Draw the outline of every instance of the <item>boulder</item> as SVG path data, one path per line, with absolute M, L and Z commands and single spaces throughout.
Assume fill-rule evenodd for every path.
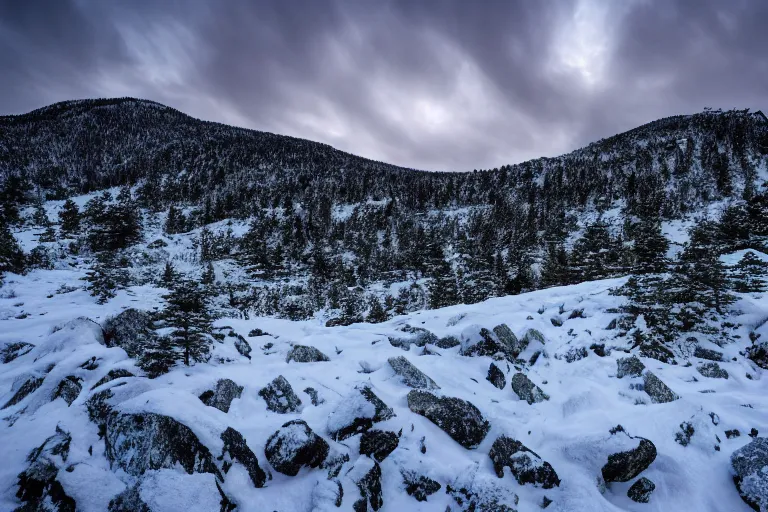
M 134 377 L 134 374 L 125 369 L 119 368 L 110 370 L 107 374 L 91 387 L 92 390 L 102 385 L 111 381 L 119 378 L 130 377 Z
M 493 332 L 501 343 L 509 347 L 513 358 L 517 358 L 522 351 L 527 347 L 527 342 L 524 342 L 518 339 L 512 331 L 507 325 L 502 323 L 493 328 Z
M 731 463 L 734 474 L 734 481 L 743 500 L 755 510 L 762 512 L 768 510 L 768 438 L 756 437 L 748 444 L 733 452 L 731 456 Z
M 361 386 L 344 398 L 330 415 L 328 421 L 328 429 L 332 439 L 336 441 L 340 441 L 347 438 L 370 429 L 375 423 L 387 420 L 395 416 L 393 410 L 386 405 L 368 386 Z
M 54 391 L 50 401 L 52 401 L 58 398 L 63 398 L 69 407 L 78 397 L 82 389 L 82 378 L 70 375 L 61 380 Z
M 545 345 L 545 338 L 541 332 L 535 329 L 531 328 L 524 333 L 521 341 L 523 345 L 527 347 L 530 343 L 534 342 L 538 342 Z
M 755 342 L 752 346 L 747 349 L 747 357 L 751 360 L 758 366 L 763 369 L 768 370 L 768 342 L 764 341 L 759 343 Z
M 341 482 L 336 478 L 330 478 L 328 479 L 319 479 L 312 491 L 311 500 L 311 512 L 336 512 L 341 506 L 343 502 L 344 492 Z
M 58 479 L 59 470 L 65 465 L 68 458 L 71 440 L 71 435 L 57 426 L 55 434 L 44 441 L 42 445 L 30 452 L 27 459 L 29 465 L 23 472 L 18 475 L 18 489 L 16 497 L 25 504 L 17 511 L 76 512 L 76 502 L 72 497 L 68 496 Z
M 123 311 L 116 316 L 108 319 L 104 324 L 104 342 L 107 347 L 120 347 L 132 358 L 137 358 L 143 353 L 143 347 L 153 344 L 153 340 L 157 338 L 150 313 L 137 309 L 131 308 Z
M 649 343 L 643 343 L 640 347 L 639 352 L 641 356 L 658 360 L 667 364 L 677 365 L 677 363 L 674 357 L 674 353 L 668 348 L 657 341 L 654 341 Z
M 457 478 L 450 484 L 446 486 L 446 492 L 454 499 L 456 507 L 451 506 L 451 511 L 466 512 L 515 512 L 519 499 L 517 495 L 511 490 L 509 485 L 500 486 L 492 477 L 484 472 L 479 471 L 479 465 L 475 463 L 461 472 Z
M 325 402 L 324 398 L 319 397 L 318 391 L 311 387 L 308 387 L 303 391 L 310 396 L 311 401 L 312 405 L 317 406 Z
M 629 498 L 638 503 L 649 503 L 651 495 L 655 489 L 655 484 L 649 479 L 645 477 L 641 477 L 629 488 L 627 495 Z
M 710 378 L 727 379 L 729 378 L 729 374 L 726 370 L 721 368 L 717 362 L 707 362 L 709 363 L 704 363 L 697 366 L 697 370 L 702 376 Z
M 302 403 L 286 379 L 281 374 L 258 393 L 267 403 L 267 408 L 271 411 L 282 414 L 297 412 Z
M 644 380 L 644 391 L 650 396 L 653 403 L 665 403 L 677 400 L 680 397 L 675 393 L 654 374 L 648 370 L 643 376 Z
M 694 357 L 695 357 L 712 361 L 719 362 L 723 362 L 723 353 L 715 350 L 707 349 L 697 345 L 694 350 Z
M 496 388 L 500 389 L 504 389 L 506 385 L 506 378 L 504 373 L 495 363 L 491 363 L 489 367 L 488 373 L 486 379 L 493 384 Z
M 511 378 L 511 387 L 521 400 L 524 400 L 530 404 L 538 403 L 549 400 L 549 396 L 545 393 L 526 376 L 522 372 L 518 372 Z
M 329 447 L 328 443 L 312 431 L 304 420 L 294 420 L 284 424 L 268 439 L 265 448 L 265 454 L 272 467 L 277 471 L 289 476 L 296 476 L 303 466 L 317 468 L 324 462 L 329 452 Z
M 356 512 L 368 512 L 369 510 L 378 511 L 383 505 L 383 501 L 381 483 L 381 469 L 378 463 L 370 459 L 361 457 L 346 475 L 357 485 L 361 497 L 353 503 L 353 510 Z
M 412 390 L 407 397 L 408 405 L 411 411 L 427 418 L 439 427 L 458 443 L 468 449 L 474 448 L 482 442 L 490 429 L 490 424 L 476 407 L 469 402 L 458 398 L 448 397 L 439 397 L 429 392 L 420 390 Z
M 572 363 L 585 358 L 588 357 L 588 351 L 586 347 L 571 347 L 564 353 L 555 355 L 555 359 L 564 359 L 568 363 Z
M 21 385 L 10 399 L 0 409 L 5 409 L 19 403 L 41 386 L 44 380 L 44 377 L 28 377 Z
M 439 346 L 437 336 L 428 330 L 420 327 L 413 327 L 407 324 L 400 329 L 409 336 L 399 337 L 395 336 L 387 337 L 391 345 L 405 350 L 409 350 L 411 345 L 422 347 L 429 343 Z M 449 347 L 439 347 L 442 348 L 447 348 Z
M 621 358 L 617 360 L 617 378 L 621 379 L 626 376 L 633 377 L 640 377 L 645 369 L 645 366 L 638 357 L 633 355 L 629 357 Z
M 237 336 L 235 339 L 234 345 L 239 354 L 245 357 L 250 360 L 251 356 L 252 348 L 246 339 L 241 336 Z
M 509 467 L 512 474 L 520 485 L 531 484 L 548 489 L 560 485 L 560 480 L 557 474 L 550 464 L 518 441 L 506 436 L 500 436 L 493 444 L 489 453 L 496 473 L 499 478 L 504 478 L 504 467 Z
M 214 391 L 207 391 L 200 396 L 201 401 L 208 406 L 216 408 L 227 414 L 232 402 L 236 398 L 240 398 L 244 387 L 238 385 L 233 381 L 229 379 L 218 380 Z
M 228 472 L 233 462 L 238 462 L 244 466 L 248 473 L 255 487 L 259 488 L 265 485 L 267 478 L 265 472 L 261 469 L 256 456 L 247 445 L 245 440 L 241 434 L 235 429 L 229 427 L 220 435 L 223 442 L 223 450 L 219 459 L 224 461 L 223 469 L 225 474 Z
M 105 455 L 113 469 L 118 468 L 133 476 L 139 476 L 150 470 L 181 467 L 188 473 L 212 473 L 221 479 L 221 475 L 208 448 L 202 444 L 189 427 L 170 417 L 154 413 L 121 413 L 113 410 L 108 416 L 105 427 Z
M 288 354 L 286 360 L 286 362 L 294 361 L 299 363 L 320 362 L 331 361 L 326 355 L 316 348 L 311 346 L 298 345 L 294 345 Z
M 448 335 L 448 336 L 443 337 L 434 342 L 435 346 L 442 349 L 449 349 L 461 345 L 461 341 L 455 336 Z
M 462 332 L 461 345 L 461 349 L 460 354 L 464 356 L 489 356 L 498 359 L 506 359 L 510 361 L 514 360 L 519 352 L 520 347 L 516 340 L 508 336 L 508 328 L 497 329 L 504 334 L 504 338 L 499 338 L 497 334 L 485 328 L 480 328 L 478 332 L 476 326 L 470 326 Z
M 12 342 L 3 346 L 0 350 L 0 360 L 3 364 L 7 364 L 31 351 L 36 346 L 26 342 Z
M 643 438 L 630 436 L 619 426 L 611 431 L 612 437 L 605 443 L 612 447 L 629 448 L 624 450 L 609 454 L 607 463 L 601 469 L 603 479 L 606 483 L 615 482 L 626 482 L 636 477 L 649 466 L 656 459 L 657 451 L 655 445 L 649 440 Z
M 382 462 L 386 457 L 396 449 L 399 443 L 399 438 L 397 434 L 390 431 L 370 430 L 363 433 L 360 440 L 360 454 L 370 456 L 378 462 Z
M 406 386 L 418 389 L 439 389 L 439 386 L 429 377 L 422 372 L 407 359 L 403 356 L 393 357 L 388 359 L 388 363 Z
M 140 483 L 138 483 L 133 486 L 128 488 L 124 491 L 113 498 L 109 503 L 108 508 L 108 512 L 152 512 L 148 505 L 141 499 L 140 492 Z
M 411 470 L 401 470 L 401 474 L 405 488 L 407 494 L 413 497 L 420 502 L 427 501 L 427 497 L 437 492 L 442 488 L 440 483 L 428 477 Z

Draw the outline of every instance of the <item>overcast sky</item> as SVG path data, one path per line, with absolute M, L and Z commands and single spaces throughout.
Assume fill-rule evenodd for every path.
M 768 1 L 762 0 L 402 0 L 179 0 L 0 0 L 0 114 L 22 113 L 60 100 L 91 97 L 133 96 L 165 103 L 196 117 L 325 142 L 349 152 L 405 166 L 434 170 L 471 170 L 557 155 L 660 117 L 715 108 L 768 108 Z

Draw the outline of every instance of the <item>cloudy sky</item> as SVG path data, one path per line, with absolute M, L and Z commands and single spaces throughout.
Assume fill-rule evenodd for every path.
M 350 152 L 410 167 L 437 170 L 467 170 L 492 167 L 542 156 L 554 156 L 662 116 L 699 111 L 706 107 L 768 109 L 768 2 L 761 0 L 275 0 L 122 0 L 0 0 L 0 114 L 22 113 L 56 101 L 89 97 L 134 96 L 162 102 L 200 118 L 321 141 Z

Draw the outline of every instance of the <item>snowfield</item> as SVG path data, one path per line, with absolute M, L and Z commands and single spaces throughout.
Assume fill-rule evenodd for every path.
M 608 329 L 620 298 L 607 293 L 624 279 L 597 281 L 400 316 L 384 323 L 327 328 L 321 320 L 295 322 L 270 318 L 222 318 L 215 323 L 226 338 L 215 346 L 211 362 L 178 368 L 156 379 L 146 379 L 121 347 L 106 347 L 98 324 L 127 308 L 149 310 L 161 306 L 163 290 L 148 286 L 131 288 L 100 307 L 83 289 L 56 294 L 62 285 L 78 286 L 78 271 L 61 269 L 8 277 L 1 291 L 0 349 L 22 341 L 35 346 L 0 367 L 0 404 L 7 404 L 28 379 L 43 379 L 35 390 L 0 412 L 0 510 L 12 510 L 22 505 L 16 496 L 19 475 L 30 465 L 26 457 L 59 429 L 72 435 L 66 459 L 54 457 L 61 486 L 82 511 L 104 511 L 118 494 L 135 487 L 141 500 L 153 511 L 218 511 L 221 499 L 215 471 L 221 471 L 220 490 L 242 511 L 302 511 L 351 510 L 361 495 L 360 485 L 377 464 L 360 452 L 360 432 L 335 442 L 330 433 L 355 418 L 372 418 L 378 412 L 371 402 L 355 398 L 362 388 L 370 390 L 395 414 L 372 428 L 398 434 L 397 447 L 380 461 L 382 511 L 463 511 L 456 489 L 477 490 L 479 495 L 500 500 L 480 510 L 538 510 L 547 497 L 549 511 L 750 511 L 734 486 L 730 454 L 751 442 L 750 431 L 768 432 L 768 388 L 764 372 L 739 353 L 748 345 L 747 331 L 761 325 L 768 305 L 764 297 L 744 296 L 738 305 L 741 340 L 721 347 L 712 344 L 701 347 L 722 352 L 727 379 L 705 377 L 696 368 L 707 361 L 693 357 L 675 366 L 640 357 L 641 363 L 680 398 L 666 403 L 655 403 L 643 389 L 643 376 L 617 376 L 617 359 L 628 357 L 629 340 Z M 190 430 L 218 470 L 188 472 L 182 459 L 137 475 L 130 470 L 144 454 L 127 449 L 111 462 L 97 422 L 89 419 L 88 400 L 106 389 L 112 390 L 108 403 L 114 415 L 166 415 Z M 430 419 L 410 410 L 406 379 L 396 374 L 388 360 L 401 355 L 438 385 L 435 396 L 460 398 L 477 408 L 491 428 L 476 448 L 466 449 Z M 275 470 L 264 452 L 271 436 L 291 420 L 301 420 L 329 446 L 324 465 L 304 464 L 294 477 Z M 559 478 L 559 485 L 520 484 L 508 469 L 498 478 L 488 452 L 500 436 L 512 437 L 540 457 L 531 463 L 534 469 L 549 463 Z M 531 336 L 516 365 L 487 356 L 459 354 L 478 340 L 481 328 L 491 329 L 505 323 L 520 340 L 531 328 L 543 335 L 544 343 Z M 649 467 L 627 481 L 603 482 L 601 471 L 612 455 L 638 444 L 631 436 L 652 441 L 657 453 Z M 258 488 L 244 458 L 232 455 L 232 468 L 222 469 L 223 433 L 229 426 L 241 434 L 268 479 Z M 280 375 L 286 379 L 301 404 L 281 398 L 294 412 L 273 413 L 259 392 Z M 203 403 L 199 396 L 222 379 L 230 379 L 243 388 L 226 412 Z M 530 404 L 512 391 L 510 381 L 520 371 L 550 398 Z M 403 474 L 420 475 L 439 483 L 440 488 L 420 501 L 406 492 Z M 330 360 L 310 362 L 285 361 L 295 344 L 316 348 Z M 626 492 L 642 476 L 656 484 L 647 504 L 631 501 Z M 298 423 L 284 431 L 283 452 L 289 453 L 309 440 Z M 492 362 L 504 373 L 506 385 L 500 390 L 486 379 Z M 60 383 L 70 375 L 82 379 L 69 404 Z M 238 334 L 253 348 L 250 360 L 235 350 Z M 96 386 L 111 369 L 133 373 Z M 441 349 L 434 340 L 455 336 L 461 345 Z M 405 327 L 426 329 L 435 335 L 418 347 L 419 332 Z M 333 477 L 326 461 L 346 458 Z M 339 487 L 344 490 L 340 508 L 335 505 Z M 256 327 L 269 334 L 248 337 Z

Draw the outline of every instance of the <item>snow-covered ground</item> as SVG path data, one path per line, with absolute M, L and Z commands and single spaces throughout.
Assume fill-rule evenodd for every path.
M 104 511 L 112 498 L 137 482 L 137 478 L 109 465 L 97 425 L 89 419 L 85 402 L 99 390 L 115 389 L 114 408 L 121 413 L 152 412 L 170 416 L 189 428 L 215 457 L 223 450 L 219 434 L 230 426 L 243 435 L 262 468 L 273 477 L 257 489 L 243 466 L 235 463 L 220 486 L 242 511 L 323 511 L 320 498 L 329 478 L 327 469 L 303 467 L 295 477 L 275 472 L 264 454 L 268 438 L 286 422 L 300 418 L 330 445 L 331 452 L 350 455 L 339 478 L 352 468 L 367 467 L 359 458 L 359 434 L 337 443 L 330 438 L 329 419 L 365 383 L 395 414 L 374 428 L 402 433 L 397 448 L 381 463 L 383 511 L 440 511 L 461 509 L 446 488 L 477 469 L 477 476 L 519 496 L 518 511 L 538 510 L 544 496 L 552 500 L 549 511 L 749 511 L 733 483 L 729 458 L 732 452 L 748 443 L 750 429 L 768 433 L 768 383 L 763 372 L 740 354 L 748 342 L 745 333 L 764 319 L 768 298 L 746 297 L 739 303 L 742 340 L 726 346 L 702 345 L 723 352 L 728 379 L 706 378 L 695 369 L 703 361 L 691 358 L 692 365 L 670 365 L 642 357 L 643 364 L 681 397 L 670 403 L 653 403 L 642 389 L 642 377 L 617 377 L 617 359 L 627 356 L 628 340 L 607 329 L 619 299 L 607 293 L 624 279 L 592 282 L 410 314 L 383 323 L 327 328 L 318 320 L 295 322 L 271 318 L 219 319 L 216 325 L 246 338 L 253 348 L 250 361 L 236 352 L 232 335 L 216 346 L 210 363 L 178 368 L 155 380 L 144 378 L 121 347 L 106 348 L 100 341 L 100 329 L 89 322 L 71 322 L 82 315 L 99 323 L 129 307 L 150 310 L 161 305 L 163 290 L 149 286 L 133 287 L 101 306 L 82 289 L 57 294 L 63 285 L 80 286 L 81 271 L 61 269 L 8 277 L 0 292 L 0 347 L 22 341 L 36 345 L 30 352 L 0 367 L 0 404 L 5 404 L 31 375 L 45 378 L 41 386 L 19 403 L 0 411 L 0 511 L 17 508 L 17 475 L 28 467 L 27 455 L 60 428 L 73 436 L 66 465 L 57 478 L 81 511 Z M 439 385 L 438 395 L 461 398 L 474 404 L 490 424 L 490 431 L 475 449 L 465 449 L 430 420 L 410 411 L 406 397 L 411 389 L 392 371 L 387 359 L 402 355 Z M 542 352 L 535 364 L 515 366 L 497 361 L 508 382 L 499 390 L 486 379 L 492 358 L 460 356 L 460 347 L 442 349 L 431 345 L 404 350 L 391 344 L 388 338 L 405 338 L 404 325 L 427 329 L 439 337 L 470 338 L 503 322 L 520 338 L 530 329 L 541 331 L 546 342 L 533 341 L 519 357 L 528 361 L 537 350 Z M 153 511 L 217 511 L 220 498 L 213 473 L 188 474 L 179 465 L 145 473 L 140 484 L 140 497 Z M 653 441 L 659 455 L 642 474 L 657 485 L 648 504 L 635 503 L 626 496 L 633 481 L 598 484 L 612 444 L 609 430 L 620 424 L 629 434 Z M 518 440 L 553 466 L 562 483 L 551 489 L 519 484 L 508 471 L 498 480 L 488 451 L 502 434 Z M 296 412 L 284 414 L 269 411 L 259 391 L 282 374 L 303 403 Z M 244 388 L 227 413 L 204 404 L 198 396 L 226 377 Z M 421 503 L 405 492 L 401 470 L 413 470 L 440 483 L 441 489 Z M 551 398 L 531 406 L 510 389 L 510 377 L 521 370 Z M 59 382 L 70 374 L 83 378 L 82 389 L 69 407 L 63 398 L 50 400 Z M 288 353 L 295 344 L 316 347 L 331 360 L 305 363 L 285 362 Z M 91 389 L 109 370 L 123 368 L 137 376 L 121 378 Z M 674 440 L 684 421 L 696 427 L 690 443 L 685 447 Z M 315 406 L 304 389 L 312 387 L 324 402 Z M 589 347 L 603 343 L 608 354 L 601 358 Z M 356 497 L 350 495 L 337 510 L 351 510 Z M 727 439 L 725 430 L 739 429 L 741 436 Z M 99 368 L 81 368 L 93 356 Z M 248 337 L 256 327 L 269 335 Z M 567 363 L 566 354 L 587 356 Z

